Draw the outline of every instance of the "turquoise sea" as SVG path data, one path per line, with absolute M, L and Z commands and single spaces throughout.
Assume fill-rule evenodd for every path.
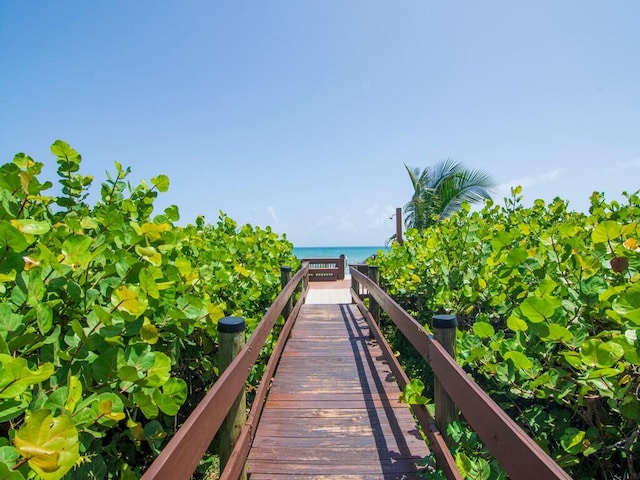
M 311 258 L 338 258 L 341 254 L 345 255 L 348 264 L 357 264 L 362 263 L 368 258 L 381 250 L 388 250 L 388 248 L 383 246 L 359 246 L 355 247 L 295 247 L 293 252 L 298 259 Z

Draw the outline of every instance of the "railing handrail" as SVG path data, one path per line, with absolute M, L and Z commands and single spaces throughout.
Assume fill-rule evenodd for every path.
M 369 294 L 385 312 L 422 357 L 430 366 L 447 393 L 498 462 L 511 478 L 524 480 L 551 479 L 570 480 L 570 476 L 531 438 L 477 385 L 446 351 L 443 347 L 428 334 L 425 329 L 372 280 L 354 268 L 350 267 L 351 278 L 365 286 Z
M 309 265 L 304 265 L 286 285 L 262 318 L 246 345 L 217 380 L 209 391 L 143 475 L 142 480 L 168 480 L 189 479 L 199 463 L 236 399 L 244 387 L 253 365 L 257 359 L 268 336 L 284 308 L 300 282 L 308 275 Z
M 340 280 L 344 279 L 346 257 L 342 255 L 339 257 L 317 258 L 306 258 L 302 259 L 303 265 L 309 265 L 310 269 L 309 272 L 310 280 L 323 280 L 325 281 Z

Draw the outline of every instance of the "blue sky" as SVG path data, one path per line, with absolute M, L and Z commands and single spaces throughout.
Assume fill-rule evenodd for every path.
M 565 197 L 574 209 L 585 210 L 592 191 L 603 191 L 610 200 L 640 187 L 640 3 L 636 1 L 402 1 L 233 1 L 31 1 L 5 0 L 0 2 L 0 160 L 5 163 L 21 150 L 48 165 L 44 175 L 53 180 L 56 166 L 48 148 L 57 138 L 67 141 L 83 155 L 83 172 L 96 176 L 96 188 L 116 160 L 132 168 L 132 183 L 163 173 L 171 177 L 170 191 L 159 198 L 157 206 L 178 205 L 184 224 L 203 214 L 213 224 L 220 209 L 242 224 L 269 225 L 299 246 L 380 245 L 395 231 L 391 215 L 411 197 L 411 185 L 403 165 L 424 167 L 449 157 L 492 174 L 498 185 L 495 196 L 500 201 L 513 185 L 524 185 L 525 199 Z

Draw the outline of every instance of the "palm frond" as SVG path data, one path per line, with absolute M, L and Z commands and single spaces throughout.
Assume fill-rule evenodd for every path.
M 437 217 L 445 218 L 459 209 L 463 202 L 475 203 L 491 198 L 491 188 L 496 185 L 490 175 L 478 169 L 471 170 L 467 169 L 459 162 L 449 158 L 425 169 L 405 167 L 410 177 L 413 188 L 413 193 L 411 198 L 404 208 L 404 222 L 406 227 L 422 229 L 432 224 Z

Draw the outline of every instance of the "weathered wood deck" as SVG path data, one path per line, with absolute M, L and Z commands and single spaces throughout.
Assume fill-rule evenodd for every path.
M 398 403 L 399 390 L 375 341 L 370 339 L 366 323 L 357 308 L 350 304 L 308 304 L 303 306 L 285 349 L 261 418 L 247 463 L 249 478 L 253 480 L 268 479 L 321 478 L 398 479 L 416 478 L 416 462 L 429 453 L 406 405 Z

